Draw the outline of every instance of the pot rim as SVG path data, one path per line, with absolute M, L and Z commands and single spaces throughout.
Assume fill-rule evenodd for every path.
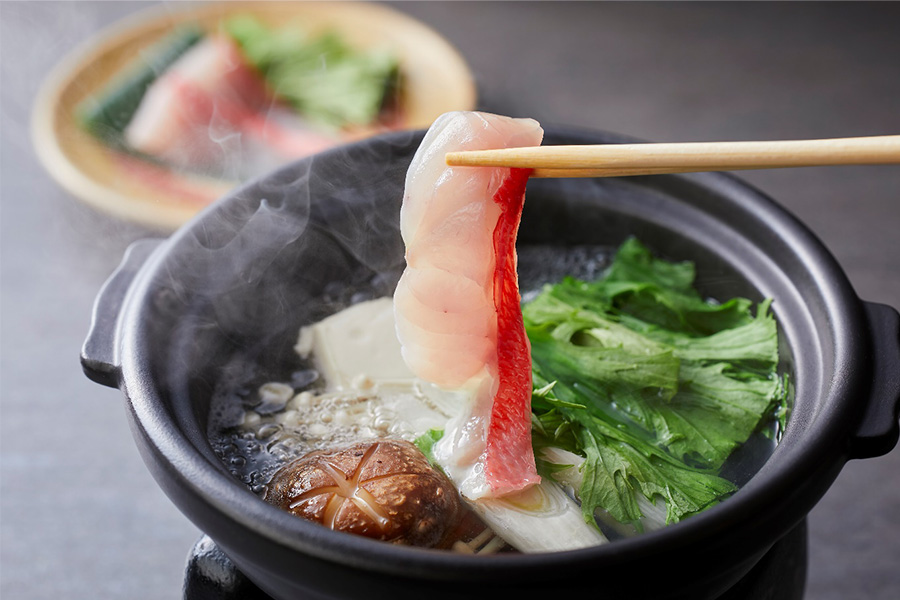
M 157 249 L 130 286 L 120 322 L 121 387 L 126 394 L 139 431 L 181 486 L 201 497 L 225 517 L 291 551 L 370 571 L 437 580 L 453 578 L 481 579 L 507 576 L 534 579 L 549 571 L 551 577 L 590 565 L 614 566 L 627 561 L 661 559 L 692 544 L 704 544 L 707 549 L 728 553 L 734 542 L 720 532 L 744 532 L 771 526 L 781 533 L 756 548 L 760 553 L 802 519 L 824 492 L 846 460 L 849 438 L 866 404 L 849 402 L 854 390 L 866 389 L 868 372 L 853 365 L 855 358 L 865 355 L 867 339 L 861 303 L 834 257 L 804 224 L 760 190 L 727 173 L 675 175 L 730 199 L 740 207 L 751 209 L 801 258 L 828 308 L 833 324 L 834 373 L 822 375 L 828 394 L 820 399 L 812 426 L 794 439 L 790 420 L 783 438 L 793 440 L 788 453 L 780 443 L 761 470 L 729 500 L 679 523 L 651 532 L 596 547 L 552 553 L 467 556 L 441 551 L 393 545 L 327 529 L 305 521 L 260 500 L 241 483 L 207 460 L 181 428 L 173 427 L 139 344 L 128 343 L 146 324 L 140 316 L 156 271 L 170 246 L 174 246 L 221 203 L 234 201 L 265 179 L 294 169 L 312 159 L 303 159 L 237 189 L 190 221 Z M 549 125 L 546 132 L 600 143 L 636 141 L 621 135 Z M 350 145 L 363 146 L 376 142 L 405 139 L 423 132 L 394 132 Z M 772 496 L 784 498 L 782 510 L 772 511 Z M 337 148 L 316 156 L 322 161 L 343 149 Z M 814 493 L 800 493 L 811 484 L 817 488 Z

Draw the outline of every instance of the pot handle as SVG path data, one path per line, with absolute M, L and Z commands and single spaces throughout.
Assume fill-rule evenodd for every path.
M 147 239 L 134 242 L 127 248 L 121 263 L 107 280 L 98 294 L 93 307 L 91 323 L 80 357 L 83 370 L 87 377 L 97 383 L 114 388 L 119 387 L 120 370 L 117 334 L 117 328 L 120 314 L 126 294 L 135 276 L 152 252 L 162 243 L 163 239 Z
M 896 310 L 889 306 L 875 303 L 863 302 L 864 307 L 869 326 L 871 344 L 872 380 L 869 393 L 870 397 L 863 416 L 851 441 L 850 458 L 866 458 L 884 455 L 893 449 L 900 436 L 900 369 L 900 316 Z

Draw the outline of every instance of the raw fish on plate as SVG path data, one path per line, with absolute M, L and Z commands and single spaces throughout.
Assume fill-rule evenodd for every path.
M 233 177 L 274 168 L 289 158 L 308 155 L 334 146 L 335 139 L 304 128 L 297 117 L 287 107 L 281 106 L 267 89 L 265 81 L 245 60 L 236 44 L 225 36 L 207 36 L 180 57 L 148 89 L 124 134 L 125 142 L 133 149 L 176 166 L 198 170 L 219 176 Z

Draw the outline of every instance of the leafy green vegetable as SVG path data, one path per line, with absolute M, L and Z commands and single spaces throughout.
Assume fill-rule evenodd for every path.
M 531 344 L 535 390 L 532 403 L 535 446 L 553 445 L 584 456 L 580 496 L 585 519 L 591 523 L 598 508 L 621 522 L 638 524 L 641 514 L 635 495 L 641 493 L 650 501 L 665 499 L 669 523 L 706 509 L 736 490 L 734 485 L 717 475 L 728 456 L 785 402 L 786 388 L 777 373 L 777 328 L 766 300 L 752 313 L 752 302 L 740 297 L 721 304 L 703 300 L 693 286 L 695 271 L 691 263 L 673 263 L 654 258 L 636 239 L 623 243 L 605 278 L 592 283 L 569 278 L 546 289 L 522 310 Z
M 240 46 L 245 56 L 263 75 L 276 94 L 291 103 L 296 110 L 309 120 L 331 128 L 338 128 L 350 125 L 368 125 L 375 120 L 396 82 L 398 71 L 398 60 L 388 52 L 379 50 L 357 51 L 350 47 L 333 31 L 311 39 L 301 28 L 286 27 L 272 30 L 252 16 L 246 15 L 227 20 L 224 25 L 226 31 Z
M 425 456 L 432 465 L 436 465 L 432 449 L 435 443 L 443 437 L 443 430 L 435 429 L 430 429 L 430 430 L 416 438 L 413 442 Z
M 694 335 L 705 335 L 744 324 L 753 320 L 750 311 L 751 301 L 743 298 L 732 299 L 721 305 L 705 301 L 692 286 L 695 278 L 695 268 L 691 262 L 673 263 L 654 258 L 646 247 L 632 238 L 623 244 L 602 283 L 596 284 L 598 291 L 614 301 L 618 314 L 631 317 L 632 327 L 644 326 L 634 320 L 674 331 Z

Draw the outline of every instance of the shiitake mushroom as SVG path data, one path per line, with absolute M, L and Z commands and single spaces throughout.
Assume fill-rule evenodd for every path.
M 458 531 L 468 512 L 463 506 L 453 485 L 445 475 L 433 467 L 415 445 L 405 441 L 383 439 L 358 443 L 343 448 L 312 452 L 288 464 L 277 472 L 270 483 L 265 497 L 267 501 L 296 515 L 338 531 L 348 532 L 394 543 L 428 547 L 445 547 Z

